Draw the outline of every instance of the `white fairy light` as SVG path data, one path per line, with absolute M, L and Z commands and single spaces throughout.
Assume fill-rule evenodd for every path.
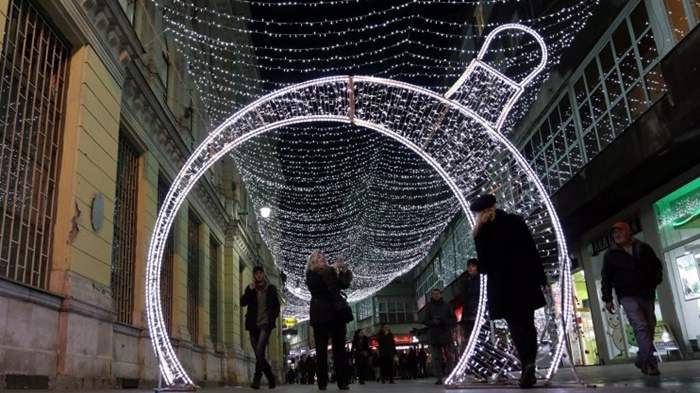
M 214 9 L 214 5 L 201 6 L 180 0 L 175 0 L 170 5 L 154 2 L 163 12 L 165 25 L 172 34 L 179 52 L 187 58 L 187 71 L 195 81 L 195 86 L 210 114 L 212 125 L 228 117 L 247 100 L 260 96 L 259 86 L 274 88 L 290 85 L 296 81 L 285 77 L 252 79 L 244 69 L 250 67 L 267 72 L 295 75 L 297 79 L 316 78 L 319 74 L 356 73 L 401 80 L 438 90 L 443 89 L 442 80 L 456 78 L 463 71 L 474 51 L 454 44 L 442 45 L 447 40 L 465 42 L 480 40 L 480 29 L 490 29 L 495 23 L 474 24 L 439 19 L 415 12 L 415 7 L 440 7 L 449 15 L 466 6 L 508 5 L 517 8 L 522 2 L 514 0 L 488 2 L 452 1 L 428 2 L 409 0 L 378 4 L 369 10 L 367 1 L 297 3 L 293 2 L 243 2 L 252 8 L 276 10 L 272 13 L 260 11 L 261 17 L 234 15 Z M 566 7 L 550 10 L 536 17 L 529 17 L 527 12 L 517 17 L 521 24 L 529 24 L 546 33 L 545 40 L 554 55 L 548 63 L 548 69 L 557 64 L 559 55 L 583 26 L 599 0 L 585 0 Z M 328 15 L 344 15 L 338 18 L 300 18 L 296 21 L 278 20 L 266 15 L 287 14 L 293 9 L 319 9 L 330 10 Z M 500 69 L 521 68 L 535 59 L 526 45 L 521 47 L 519 59 L 509 54 L 491 63 Z M 528 89 L 502 128 L 503 132 L 510 132 L 514 120 L 523 116 L 528 104 L 536 97 L 537 89 Z M 275 44 L 252 44 L 234 37 L 242 35 L 268 38 Z M 197 27 L 206 26 L 225 33 L 214 35 L 199 33 Z M 327 45 L 318 45 L 318 37 L 330 38 Z M 234 96 L 214 95 L 210 91 L 231 92 Z M 545 77 L 539 77 L 531 84 L 537 86 Z M 204 46 L 208 49 L 205 56 L 198 56 Z M 518 42 L 517 31 L 510 41 Z M 357 9 L 347 7 L 351 4 L 358 4 Z M 270 36 L 284 39 L 272 41 Z M 496 54 L 504 49 L 493 48 Z

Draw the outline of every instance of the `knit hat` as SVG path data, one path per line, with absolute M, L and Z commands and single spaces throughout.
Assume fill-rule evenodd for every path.
M 496 199 L 493 195 L 489 194 L 485 194 L 476 198 L 470 205 L 470 210 L 473 212 L 479 212 L 491 207 L 496 204 Z

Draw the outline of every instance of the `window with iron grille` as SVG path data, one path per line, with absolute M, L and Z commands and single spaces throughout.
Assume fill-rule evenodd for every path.
M 173 256 L 174 252 L 173 229 L 172 226 L 166 239 L 161 263 L 161 282 L 160 286 L 161 294 L 161 302 L 162 310 L 167 332 L 172 335 L 172 317 L 173 295 L 173 266 L 174 260 Z M 168 191 L 171 185 L 164 179 L 159 176 L 158 183 L 158 207 L 159 211 L 163 204 Z
M 48 274 L 52 257 L 53 229 L 56 211 L 56 188 L 62 141 L 61 127 L 64 110 L 69 48 L 44 19 L 30 1 L 14 0 L 9 3 L 0 59 L 0 276 L 42 289 L 48 289 Z
M 187 326 L 193 343 L 197 343 L 199 335 L 199 281 L 200 283 L 199 270 L 200 261 L 199 254 L 199 232 L 200 222 L 191 210 L 188 215 L 188 260 L 187 283 Z
M 211 341 L 215 344 L 218 340 L 218 283 L 219 273 L 218 264 L 219 266 L 218 255 L 219 245 L 215 239 L 211 237 L 210 242 L 210 288 L 209 311 L 210 335 Z
M 117 316 L 117 321 L 128 324 L 133 324 L 134 282 L 135 268 L 137 198 L 138 193 L 139 154 L 133 146 L 124 136 L 120 135 L 118 154 L 115 202 L 114 225 L 113 246 L 111 272 L 111 285 Z

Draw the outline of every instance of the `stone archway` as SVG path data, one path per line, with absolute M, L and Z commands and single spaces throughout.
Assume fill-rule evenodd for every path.
M 460 78 L 444 96 L 411 84 L 367 76 L 337 76 L 318 79 L 287 87 L 259 99 L 232 116 L 207 137 L 183 166 L 166 197 L 157 218 L 150 246 L 147 267 L 146 294 L 147 318 L 153 344 L 163 377 L 168 385 L 193 384 L 173 351 L 162 317 L 159 274 L 164 243 L 177 211 L 196 182 L 214 163 L 237 146 L 262 133 L 292 124 L 318 121 L 352 123 L 374 130 L 395 139 L 424 159 L 446 182 L 472 225 L 474 220 L 468 209 L 468 199 L 476 194 L 494 190 L 502 204 L 524 216 L 538 241 L 540 254 L 550 279 L 559 281 L 559 291 L 553 295 L 561 305 L 561 319 L 554 320 L 553 304 L 545 310 L 550 322 L 543 330 L 542 340 L 547 340 L 551 353 L 545 378 L 549 379 L 556 370 L 566 343 L 565 334 L 571 315 L 571 280 L 566 246 L 558 219 L 545 190 L 534 172 L 517 150 L 499 131 L 510 111 L 528 83 L 543 69 L 546 62 L 546 49 L 542 40 L 533 30 L 520 25 L 509 24 L 497 28 L 487 37 L 485 45 Z M 533 36 L 541 48 L 541 62 L 527 77 L 517 82 L 495 70 L 482 60 L 495 35 L 509 29 Z M 456 383 L 455 375 L 461 374 L 468 366 L 472 354 L 479 349 L 476 328 L 457 366 L 446 382 Z M 479 311 L 477 326 L 484 325 L 484 306 Z M 481 296 L 482 306 L 485 298 L 484 289 Z

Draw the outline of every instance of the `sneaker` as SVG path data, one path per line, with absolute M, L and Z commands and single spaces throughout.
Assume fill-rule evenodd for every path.
M 534 364 L 530 363 L 530 364 L 525 365 L 521 374 L 521 377 L 519 381 L 519 387 L 522 389 L 528 389 L 535 385 L 536 381 L 536 377 L 535 372 L 536 372 Z
M 260 389 L 260 382 L 258 381 L 253 381 L 250 386 L 252 386 L 250 387 L 256 390 Z
M 349 385 L 347 384 L 342 384 L 338 386 L 339 390 L 349 390 Z
M 270 389 L 274 389 L 276 386 L 276 381 L 274 377 L 273 376 L 270 380 L 269 378 L 269 387 Z
M 660 372 L 657 364 L 648 364 L 646 368 L 646 374 L 653 376 L 656 376 L 660 374 Z
M 327 390 L 327 387 L 325 386 L 319 386 L 318 389 L 323 391 Z
M 435 383 L 435 385 L 442 385 L 443 383 L 442 384 L 442 379 L 440 378 L 438 378 Z

